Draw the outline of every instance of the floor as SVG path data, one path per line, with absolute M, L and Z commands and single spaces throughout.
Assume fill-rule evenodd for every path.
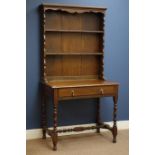
M 112 143 L 112 136 L 110 132 L 109 131 L 105 132 L 103 132 L 100 134 L 95 133 L 87 134 L 64 136 L 59 137 L 58 146 L 58 150 L 53 152 L 52 147 L 52 142 L 50 138 L 48 138 L 45 140 L 42 139 L 32 140 L 27 141 L 26 154 L 29 155 L 128 155 L 129 153 L 129 131 L 127 130 L 122 130 L 118 131 L 117 143 Z

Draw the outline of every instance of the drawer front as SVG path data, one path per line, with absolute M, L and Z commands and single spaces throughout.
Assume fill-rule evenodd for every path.
M 98 87 L 89 87 L 73 88 L 65 88 L 59 89 L 59 97 L 72 97 L 85 96 L 96 95 L 100 95 L 102 96 L 110 94 L 114 94 L 116 90 L 116 87 L 114 86 L 102 86 Z

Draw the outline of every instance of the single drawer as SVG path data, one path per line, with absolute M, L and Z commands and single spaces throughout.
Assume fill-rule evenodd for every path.
M 87 87 L 71 88 L 63 88 L 59 89 L 59 97 L 72 97 L 85 96 L 96 95 L 100 95 L 102 96 L 115 93 L 116 88 L 114 87 L 116 86 L 98 86 L 96 87 Z

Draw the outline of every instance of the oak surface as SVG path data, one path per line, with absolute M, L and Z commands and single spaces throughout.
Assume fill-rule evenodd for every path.
M 113 136 L 113 142 L 116 142 L 117 130 L 117 121 L 116 117 L 117 112 L 117 108 L 118 90 L 119 84 L 115 82 L 109 81 L 105 81 L 104 76 L 104 24 L 105 14 L 106 8 L 94 7 L 74 6 L 58 5 L 44 4 L 40 6 L 41 16 L 41 43 L 41 71 L 42 107 L 42 120 L 43 138 L 45 139 L 47 133 L 51 136 L 53 144 L 53 150 L 57 150 L 58 133 L 64 132 L 81 131 L 95 129 L 99 133 L 101 128 L 110 130 Z M 78 127 L 71 129 L 65 129 L 59 130 L 57 129 L 58 123 L 58 110 L 59 100 L 81 99 L 82 98 L 98 98 L 97 109 L 96 126 L 88 127 Z M 100 116 L 100 98 L 105 96 L 112 97 L 114 102 L 113 115 L 113 128 L 102 122 Z M 47 107 L 47 96 L 52 96 L 53 100 L 53 117 L 50 119 L 53 120 L 53 129 L 51 130 L 48 129 L 47 120 L 48 116 Z

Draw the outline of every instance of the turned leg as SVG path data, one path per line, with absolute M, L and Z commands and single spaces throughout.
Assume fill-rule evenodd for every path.
M 43 87 L 42 85 L 42 91 L 41 98 L 42 96 L 41 103 L 42 107 L 41 105 L 42 111 L 41 109 L 42 113 L 42 116 L 41 114 L 42 120 L 41 118 L 42 122 L 42 127 L 43 139 L 46 139 L 46 135 L 47 123 L 47 119 L 46 110 L 46 106 L 45 93 Z
M 97 111 L 96 124 L 98 127 L 101 123 L 100 112 L 100 97 L 97 102 Z M 97 128 L 97 133 L 100 133 L 100 128 Z
M 116 143 L 117 129 L 117 102 L 118 98 L 119 97 L 115 96 L 113 98 L 114 105 L 113 114 L 113 127 L 112 131 L 113 137 L 113 143 Z
M 54 118 L 53 125 L 53 133 L 52 137 L 53 145 L 53 150 L 57 150 L 57 143 L 58 139 L 57 128 L 57 122 L 58 108 L 58 101 L 57 90 L 54 90 L 54 104 L 53 111 L 54 109 L 53 114 L 53 120 Z

